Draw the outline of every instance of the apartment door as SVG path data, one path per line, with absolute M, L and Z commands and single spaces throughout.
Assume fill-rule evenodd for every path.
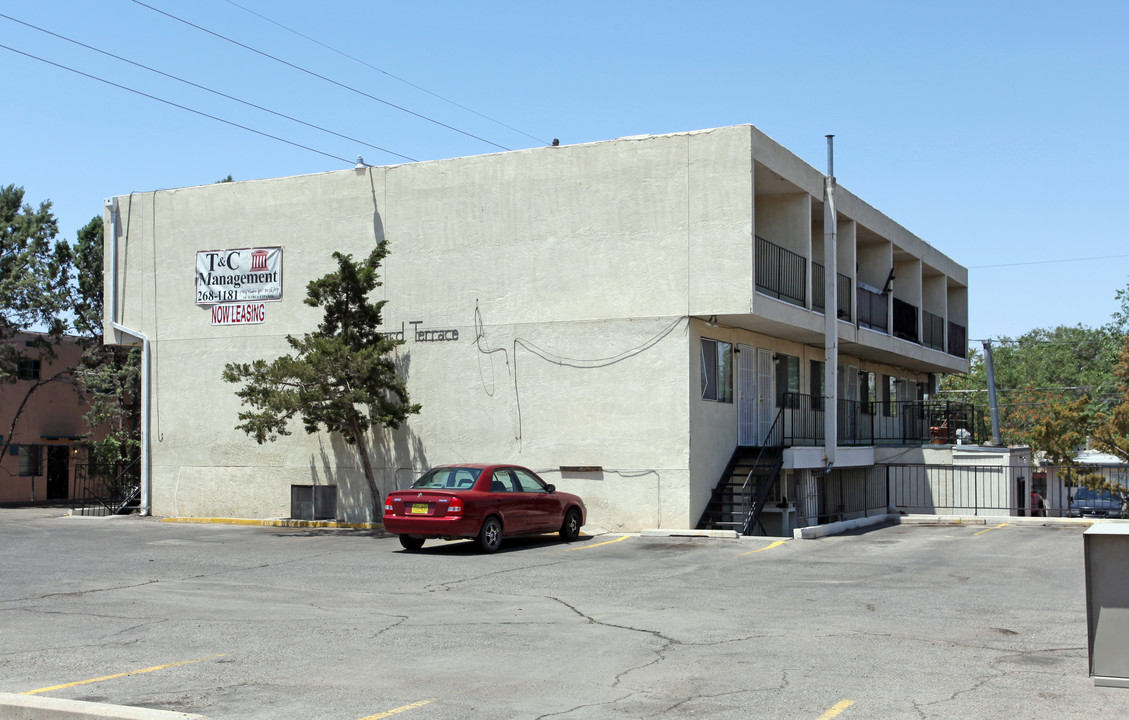
M 756 391 L 756 351 L 752 346 L 739 345 L 737 362 L 738 376 L 738 444 L 744 446 L 758 445 L 757 427 L 758 407 Z
M 47 500 L 65 499 L 69 497 L 68 490 L 69 468 L 69 447 L 56 445 L 47 447 L 46 478 L 47 482 L 46 495 Z
M 767 444 L 770 440 L 769 436 L 771 431 L 775 413 L 774 378 L 774 356 L 771 350 L 760 348 L 757 352 L 757 420 L 758 427 L 757 434 L 758 444 L 762 445 Z

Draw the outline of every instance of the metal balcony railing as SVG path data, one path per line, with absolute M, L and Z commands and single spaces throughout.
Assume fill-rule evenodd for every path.
M 948 354 L 962 358 L 967 358 L 967 331 L 965 327 L 950 321 L 948 324 Z
M 907 401 L 869 402 L 839 399 L 838 404 L 837 428 L 838 444 L 844 446 L 859 446 L 973 442 L 977 442 L 977 426 L 975 408 L 972 404 L 941 401 Z M 822 445 L 825 437 L 824 398 L 798 393 L 785 393 L 782 403 L 780 423 L 783 447 Z
M 858 322 L 859 326 L 888 333 L 889 324 L 888 319 L 889 298 L 886 294 L 869 290 L 859 285 L 857 289 L 858 307 Z
M 918 329 L 918 307 L 897 298 L 893 298 L 893 336 L 915 343 L 919 342 Z
M 940 351 L 945 351 L 944 336 L 944 318 L 922 309 L 922 344 L 926 347 Z
M 852 283 L 851 278 L 838 272 L 837 293 L 837 317 L 849 321 L 852 316 L 851 299 L 852 295 L 851 288 Z M 825 284 L 825 268 L 821 263 L 812 262 L 812 305 L 814 310 L 825 311 L 825 299 L 826 295 Z
M 757 236 L 755 265 L 756 289 L 764 294 L 804 307 L 806 306 L 807 259 L 800 255 Z

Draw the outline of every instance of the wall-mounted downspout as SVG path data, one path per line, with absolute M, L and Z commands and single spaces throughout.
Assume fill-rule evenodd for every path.
M 110 214 L 110 265 L 111 285 L 109 295 L 108 316 L 111 327 L 116 331 L 140 340 L 142 344 L 141 369 L 141 432 L 140 505 L 139 512 L 143 517 L 151 513 L 150 447 L 150 434 L 149 429 L 151 394 L 150 369 L 150 342 L 148 336 L 136 330 L 131 329 L 117 322 L 118 275 L 117 268 L 118 249 L 117 244 L 120 222 L 119 208 L 117 198 L 110 198 L 105 201 L 105 206 Z

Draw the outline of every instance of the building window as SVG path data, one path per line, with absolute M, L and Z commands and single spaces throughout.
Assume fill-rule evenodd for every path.
M 811 398 L 810 404 L 812 410 L 820 411 L 824 409 L 825 398 L 824 385 L 824 375 L 825 363 L 820 361 L 809 360 L 809 391 Z
M 775 357 L 776 402 L 777 408 L 798 408 L 800 385 L 799 358 L 778 353 Z
M 860 370 L 858 374 L 859 382 L 859 395 L 861 406 L 861 412 L 865 414 L 874 414 L 876 401 L 876 378 L 875 373 Z
M 896 417 L 898 413 L 897 379 L 893 376 L 883 375 L 883 383 L 882 387 L 883 397 L 883 414 L 887 417 Z
M 720 402 L 731 403 L 733 399 L 733 348 L 731 343 L 701 338 L 701 369 L 702 399 Z
M 40 469 L 40 446 L 36 445 L 18 445 L 14 444 L 10 446 L 10 455 L 18 455 L 19 471 L 19 476 L 38 476 L 41 474 Z
M 41 361 L 39 359 L 21 358 L 18 361 L 17 370 L 18 380 L 40 380 Z

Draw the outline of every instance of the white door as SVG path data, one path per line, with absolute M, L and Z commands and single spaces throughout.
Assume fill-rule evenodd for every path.
M 758 444 L 763 445 L 769 441 L 769 435 L 775 415 L 774 372 L 773 351 L 761 348 L 757 350 L 757 392 Z
M 757 412 L 755 349 L 749 346 L 739 345 L 737 366 L 738 370 L 738 400 L 739 444 L 745 446 L 757 445 Z

